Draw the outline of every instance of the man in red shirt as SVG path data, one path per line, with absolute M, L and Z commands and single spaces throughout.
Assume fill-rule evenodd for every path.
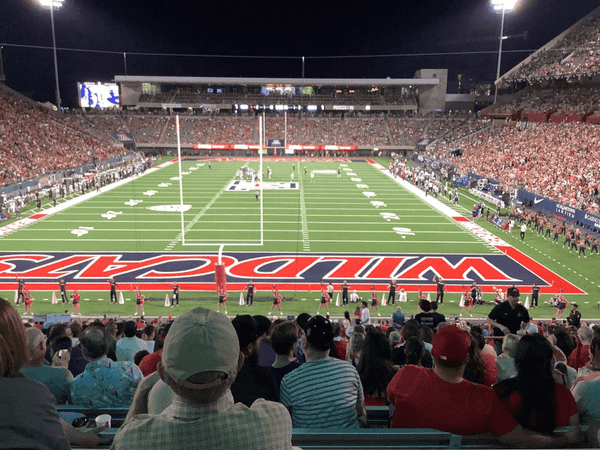
M 392 424 L 393 428 L 432 428 L 460 435 L 470 435 L 489 432 L 505 445 L 524 447 L 548 447 L 565 446 L 578 442 L 580 430 L 558 437 L 545 436 L 526 430 L 517 423 L 490 388 L 464 380 L 463 375 L 466 366 L 470 341 L 468 334 L 459 328 L 452 325 L 448 325 L 441 328 L 434 336 L 432 352 L 434 367 L 430 369 L 412 365 L 407 365 L 399 371 L 390 382 L 387 389 L 388 398 L 395 408 Z

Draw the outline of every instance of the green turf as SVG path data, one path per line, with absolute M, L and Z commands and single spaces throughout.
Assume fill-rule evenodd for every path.
M 185 245 L 181 234 L 180 213 L 151 211 L 146 207 L 179 203 L 178 166 L 175 164 L 139 178 L 0 238 L 1 251 L 24 251 L 47 252 L 57 251 L 164 252 L 214 252 L 224 243 L 224 253 L 237 251 L 280 252 L 292 254 L 321 253 L 366 253 L 370 254 L 405 253 L 489 254 L 499 252 L 366 163 L 346 163 L 356 176 L 317 173 L 313 181 L 303 170 L 338 170 L 339 162 L 316 162 L 296 163 L 295 180 L 301 187 L 297 190 L 264 190 L 262 201 L 263 226 L 261 230 L 261 203 L 255 200 L 254 191 L 230 192 L 224 190 L 243 164 L 258 170 L 258 162 L 211 162 L 212 170 L 202 161 L 183 161 L 182 168 L 190 174 L 183 176 L 184 203 L 193 207 L 184 213 Z M 600 317 L 597 295 L 597 256 L 582 259 L 530 232 L 523 244 L 519 239 L 480 220 L 479 224 L 584 290 L 589 294 L 568 297 L 570 301 L 577 301 L 584 317 Z M 179 313 L 200 304 L 216 310 L 216 300 L 199 300 L 211 298 L 211 293 L 184 293 L 180 308 L 166 309 L 163 304 L 167 292 L 147 294 L 159 300 L 146 302 L 146 314 L 151 315 L 166 315 L 174 311 Z M 107 293 L 83 292 L 82 307 L 84 314 L 132 315 L 136 307 L 131 300 L 124 305 L 109 305 Z M 318 293 L 281 292 L 285 296 L 296 300 L 283 302 L 284 313 L 295 315 L 302 311 L 316 312 Z M 273 169 L 272 182 L 290 182 L 293 163 L 268 161 L 264 163 Z M 35 292 L 35 313 L 64 312 L 62 305 L 50 305 L 51 293 Z M 440 312 L 451 316 L 459 314 L 458 294 L 446 294 L 446 301 Z M 228 313 L 232 315 L 250 310 L 237 304 L 240 292 L 230 292 Z M 459 212 L 468 217 L 475 198 L 462 190 Z M 546 305 L 532 311 L 535 317 L 552 317 L 556 310 Z M 410 302 L 402 306 L 407 314 L 416 313 L 416 294 L 409 295 Z M 256 302 L 252 313 L 267 314 L 271 305 L 267 302 Z M 405 227 L 417 233 L 403 238 L 394 231 L 393 227 Z M 475 317 L 485 317 L 492 306 L 475 306 Z M 81 227 L 94 228 L 78 238 L 71 232 Z M 385 220 L 381 212 L 397 214 L 398 219 Z M 340 316 L 346 308 L 330 306 L 335 315 Z M 389 316 L 394 307 L 382 307 L 382 316 Z M 371 201 L 385 202 L 386 208 L 376 208 Z M 101 216 L 110 211 L 120 213 L 109 219 Z M 0 295 L 12 299 L 14 292 L 3 291 Z M 143 200 L 134 207 L 125 203 L 131 200 Z M 377 197 L 367 197 L 362 192 L 373 192 Z M 541 302 L 546 301 L 550 295 L 541 295 Z M 144 195 L 150 191 L 156 191 L 155 195 Z

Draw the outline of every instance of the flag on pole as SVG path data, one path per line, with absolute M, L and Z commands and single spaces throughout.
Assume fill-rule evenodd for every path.
M 119 300 L 119 304 L 123 305 L 125 302 L 122 291 L 120 293 Z
M 168 307 L 170 306 L 170 299 L 168 294 L 166 294 L 165 299 L 165 305 L 163 306 Z
M 387 301 L 385 297 L 385 293 L 383 293 L 382 296 L 382 306 L 386 306 L 387 305 Z
M 244 306 L 244 299 L 243 292 L 240 292 L 240 296 L 239 303 L 240 306 Z
M 15 290 L 14 301 L 14 303 L 17 303 L 18 301 L 18 292 L 19 291 Z
M 52 304 L 56 304 L 58 303 L 56 295 L 56 293 L 54 290 L 52 293 L 52 298 L 51 302 Z
M 336 298 L 336 306 L 340 306 L 340 300 L 339 293 L 338 291 Z
M 526 309 L 530 309 L 530 303 L 529 296 L 526 297 L 525 305 L 524 305 Z
M 427 299 L 430 303 L 431 301 L 431 297 L 429 292 L 427 295 Z

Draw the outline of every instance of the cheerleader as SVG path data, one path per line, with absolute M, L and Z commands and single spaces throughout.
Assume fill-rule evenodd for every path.
M 217 312 L 220 312 L 220 307 L 223 306 L 224 308 L 224 312 L 227 316 L 227 311 L 226 302 L 228 297 L 228 293 L 224 289 L 220 289 L 222 290 L 219 290 L 219 296 Z
M 473 301 L 473 297 L 468 293 L 464 287 L 463 286 L 464 291 L 462 295 L 461 303 L 462 305 L 462 309 L 460 313 L 460 317 L 462 317 L 465 310 L 466 309 L 468 309 L 470 316 L 473 317 L 471 308 L 472 306 Z
M 75 315 L 75 310 L 77 309 L 79 317 L 80 315 L 81 317 L 80 306 L 80 302 L 81 298 L 80 295 L 77 290 L 74 290 L 71 296 L 72 304 L 72 311 L 71 315 Z
M 369 308 L 369 313 L 373 307 L 377 310 L 378 314 L 378 316 L 382 316 L 379 312 L 378 305 L 379 300 L 377 294 L 376 294 L 374 285 L 370 286 L 371 292 L 371 304 Z
M 143 304 L 145 300 L 145 296 L 141 293 L 138 286 L 137 285 L 135 290 L 136 296 L 136 311 L 134 315 L 136 315 L 137 316 L 139 311 L 141 311 L 141 315 L 145 315 Z
M 23 297 L 24 301 L 25 311 L 23 315 L 24 317 L 29 311 L 33 317 L 33 313 L 32 304 L 33 299 L 29 291 L 26 287 L 23 287 L 22 292 Z
M 282 296 L 279 293 L 276 285 L 273 285 L 273 303 L 270 311 L 268 315 L 272 315 L 271 314 L 275 306 L 277 306 L 279 310 L 281 316 L 283 316 L 283 314 L 280 305 L 282 300 Z

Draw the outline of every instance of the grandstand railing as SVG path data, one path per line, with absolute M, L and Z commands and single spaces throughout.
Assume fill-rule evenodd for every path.
M 428 428 L 370 429 L 326 428 L 310 428 L 304 429 L 294 428 L 292 434 L 292 445 L 296 448 L 300 448 L 304 450 L 387 449 L 496 449 L 507 448 L 489 433 L 464 436 Z M 113 441 L 118 429 L 113 427 L 100 433 L 103 442 L 101 447 L 107 448 Z M 561 427 L 554 430 L 554 435 L 560 435 L 572 430 L 572 427 Z M 591 444 L 584 442 L 574 448 L 588 448 Z M 582 432 L 588 432 L 588 427 L 582 426 Z M 591 427 L 589 431 L 595 431 Z

